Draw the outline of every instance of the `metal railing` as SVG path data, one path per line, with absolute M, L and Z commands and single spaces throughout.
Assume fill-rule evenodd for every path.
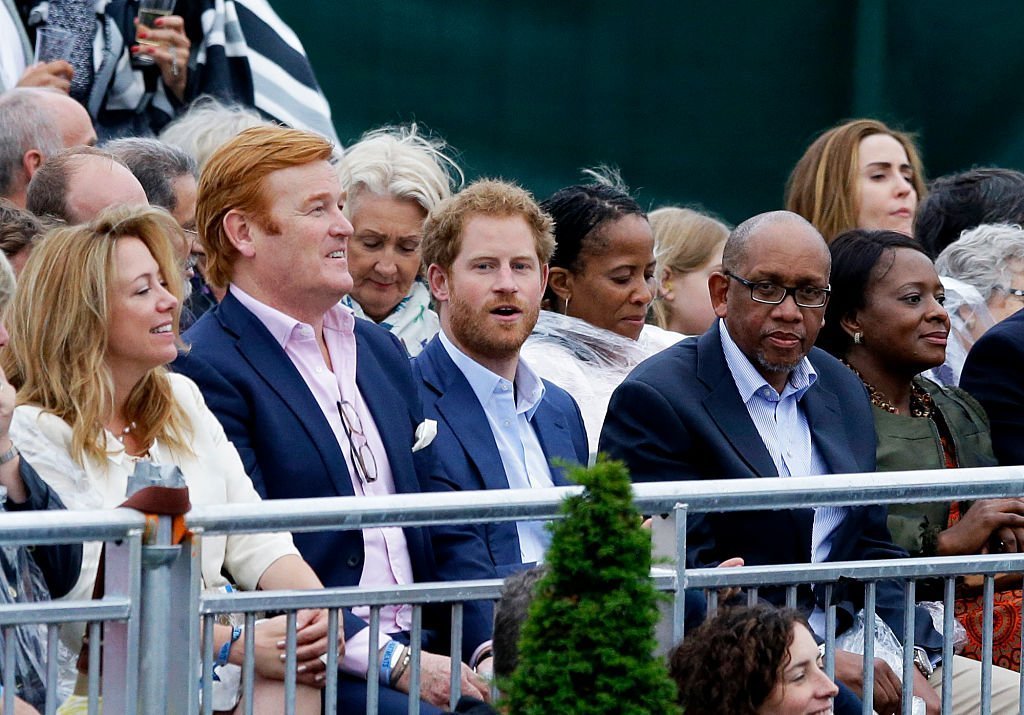
M 562 499 L 580 488 L 568 488 L 274 501 L 259 504 L 198 507 L 187 516 L 192 537 L 179 546 L 139 542 L 143 516 L 122 511 L 10 514 L 0 520 L 0 543 L 50 543 L 89 540 L 108 540 L 107 595 L 99 602 L 42 604 L 27 617 L 46 623 L 86 620 L 105 621 L 103 691 L 107 712 L 189 714 L 212 711 L 210 698 L 199 699 L 200 688 L 208 692 L 212 680 L 213 624 L 218 614 L 245 613 L 244 703 L 251 709 L 254 666 L 251 657 L 256 614 L 265 611 L 288 611 L 285 713 L 294 712 L 296 609 L 325 607 L 329 613 L 329 638 L 335 638 L 341 623 L 340 608 L 371 606 L 370 673 L 377 672 L 376 628 L 381 605 L 412 604 L 413 610 L 410 714 L 419 712 L 419 634 L 424 604 L 452 604 L 452 662 L 461 661 L 462 602 L 498 598 L 500 581 L 415 584 L 385 589 L 331 588 L 313 592 L 302 591 L 202 594 L 199 562 L 203 535 L 249 532 L 351 530 L 380 526 L 428 526 L 436 524 L 558 519 Z M 865 582 L 868 611 L 873 611 L 874 583 L 887 578 L 946 577 L 947 622 L 952 620 L 953 576 L 969 573 L 986 573 L 986 647 L 990 653 L 992 575 L 1024 571 L 1024 555 L 972 557 L 685 570 L 686 514 L 695 513 L 993 498 L 1024 494 L 1024 469 L 1013 467 L 817 477 L 639 484 L 634 487 L 635 503 L 644 514 L 676 514 L 675 573 L 658 579 L 658 588 L 676 593 L 673 621 L 676 636 L 682 636 L 685 587 L 709 589 L 709 606 L 715 606 L 715 588 L 744 586 L 753 599 L 764 585 L 790 585 L 794 596 L 797 583 L 819 583 L 828 591 L 840 578 Z M 328 653 L 326 713 L 333 713 L 338 682 L 335 654 Z M 834 605 L 827 611 L 828 668 L 834 668 L 832 652 L 836 617 Z M 369 678 L 367 712 L 375 714 L 378 691 L 375 678 Z M 0 628 L 15 623 L 15 616 L 0 608 Z M 870 712 L 871 672 L 865 670 L 866 710 Z M 914 590 L 910 586 L 906 603 L 912 629 Z M 904 675 L 912 672 L 911 650 L 904 651 Z M 459 681 L 453 675 L 451 704 L 457 699 Z M 146 637 L 144 650 L 139 648 L 140 634 L 162 634 L 160 638 Z M 90 686 L 98 690 L 99 676 L 90 671 Z M 872 640 L 867 637 L 865 662 L 870 663 Z M 983 667 L 983 681 L 990 682 L 991 666 Z

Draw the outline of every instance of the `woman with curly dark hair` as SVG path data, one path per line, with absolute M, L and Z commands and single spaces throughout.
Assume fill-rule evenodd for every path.
M 821 715 L 832 712 L 833 699 L 838 692 L 837 686 L 823 671 L 818 648 L 805 619 L 798 611 L 767 606 L 728 609 L 702 625 L 673 650 L 670 656 L 670 672 L 678 687 L 680 703 L 687 715 L 726 713 L 733 715 Z

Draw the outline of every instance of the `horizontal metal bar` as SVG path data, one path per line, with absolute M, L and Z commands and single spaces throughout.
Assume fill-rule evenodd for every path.
M 502 579 L 416 583 L 381 589 L 370 589 L 359 587 L 339 587 L 308 591 L 238 592 L 203 595 L 199 609 L 199 615 L 313 608 L 350 608 L 356 606 L 375 606 L 397 604 L 429 604 L 498 599 L 501 595 Z M 675 575 L 663 571 L 651 574 L 655 587 L 664 591 L 675 591 Z
M 46 623 L 66 623 L 88 621 L 125 621 L 131 616 L 132 606 L 130 599 L 122 597 L 106 597 L 100 600 L 86 601 L 46 601 L 35 603 L 0 604 L 0 626 Z
M 145 518 L 141 513 L 128 509 L 113 509 L 109 510 L 60 510 L 0 513 L 0 543 L 11 546 L 18 545 L 63 544 L 91 541 L 110 541 L 124 539 L 136 532 L 140 533 L 145 525 Z
M 809 507 L 923 502 L 1002 497 L 1024 493 L 1024 466 L 967 469 L 887 472 L 881 482 L 878 474 L 838 475 L 776 479 L 732 479 L 634 484 L 634 504 L 644 513 L 669 513 L 677 503 L 685 503 L 693 513 Z M 188 516 L 189 525 L 212 533 L 238 532 L 349 530 L 381 526 L 415 526 L 457 522 L 471 523 L 560 518 L 561 500 L 580 491 L 580 486 L 543 489 L 493 490 L 392 495 L 377 497 L 345 497 L 268 501 L 257 504 L 233 504 L 196 507 Z
M 864 581 L 882 579 L 933 578 L 974 574 L 994 574 L 1008 572 L 1024 572 L 1024 553 L 1003 555 L 971 555 L 944 557 L 894 559 L 878 561 L 836 562 L 686 570 L 686 588 L 707 588 L 740 587 L 810 583 L 829 583 L 844 578 Z
M 773 479 L 733 479 L 635 484 L 633 489 L 636 506 L 645 513 L 669 513 L 676 503 L 685 503 L 692 512 L 719 512 L 802 507 L 924 502 L 1003 497 L 1024 492 L 1024 467 L 1010 466 L 972 469 L 889 472 L 881 484 L 877 474 L 843 475 Z M 487 522 L 561 518 L 561 502 L 567 496 L 581 492 L 579 486 L 536 490 L 504 490 L 285 500 L 197 507 L 187 516 L 190 526 L 214 533 L 230 532 L 348 530 L 387 525 L 407 526 L 457 522 Z M 144 528 L 144 516 L 128 509 L 47 511 L 42 519 L 38 512 L 5 512 L 0 515 L 0 543 L 11 545 L 49 544 L 122 539 Z

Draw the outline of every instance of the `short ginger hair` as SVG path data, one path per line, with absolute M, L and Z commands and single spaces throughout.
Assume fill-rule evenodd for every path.
M 224 219 L 231 210 L 238 210 L 252 214 L 252 219 L 268 230 L 270 197 L 265 195 L 264 188 L 267 178 L 276 171 L 332 159 L 333 145 L 319 134 L 277 126 L 260 126 L 245 130 L 219 148 L 204 166 L 199 183 L 196 213 L 196 227 L 207 256 L 206 281 L 215 287 L 224 288 L 231 282 L 237 253 L 224 229 Z
M 535 199 L 528 191 L 512 183 L 490 179 L 483 179 L 474 182 L 458 193 L 442 202 L 429 215 L 424 225 L 424 235 L 421 247 L 424 266 L 436 264 L 446 271 L 450 269 L 461 249 L 462 237 L 467 221 L 474 216 L 521 217 L 526 221 L 533 235 L 538 259 L 542 265 L 548 263 L 555 249 L 552 219 L 542 211 Z

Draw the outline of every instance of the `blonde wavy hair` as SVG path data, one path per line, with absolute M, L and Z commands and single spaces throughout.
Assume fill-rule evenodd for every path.
M 655 241 L 656 274 L 661 282 L 665 268 L 680 274 L 690 273 L 706 265 L 717 250 L 723 247 L 730 232 L 730 227 L 714 217 L 689 208 L 663 207 L 649 213 L 648 217 Z M 667 328 L 671 318 L 671 307 L 660 299 L 653 302 L 652 309 L 655 322 L 658 327 Z
M 71 456 L 81 465 L 88 459 L 105 461 L 107 453 L 103 430 L 115 407 L 113 377 L 107 362 L 111 286 L 115 275 L 115 248 L 119 239 L 129 237 L 141 239 L 156 260 L 169 291 L 181 301 L 183 276 L 171 242 L 183 239 L 179 225 L 165 210 L 147 207 L 117 207 L 102 211 L 91 223 L 54 229 L 36 246 L 21 276 L 5 320 L 11 339 L 0 355 L 0 361 L 10 381 L 18 388 L 17 404 L 34 404 L 66 421 L 72 428 Z M 129 393 L 124 417 L 136 425 L 133 433 L 143 445 L 158 439 L 172 449 L 190 453 L 192 426 L 183 408 L 175 401 L 166 368 L 162 366 L 152 369 Z M 173 315 L 175 334 L 178 330 L 179 309 Z

